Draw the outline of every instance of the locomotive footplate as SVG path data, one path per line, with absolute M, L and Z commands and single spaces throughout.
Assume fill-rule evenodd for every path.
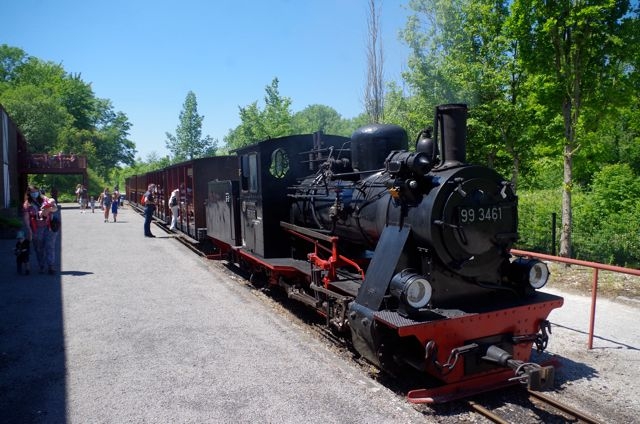
M 281 258 L 265 258 L 248 251 L 245 249 L 237 247 L 232 248 L 238 256 L 248 258 L 253 262 L 258 263 L 267 269 L 273 272 L 285 274 L 296 273 L 302 274 L 308 276 L 311 274 L 310 266 L 308 261 L 294 259 L 285 257 Z
M 500 307 L 490 311 L 474 312 L 467 312 L 456 309 L 438 309 L 426 310 L 420 316 L 415 318 L 404 316 L 394 311 L 385 310 L 373 312 L 375 320 L 387 326 L 398 330 L 399 336 L 409 336 L 418 332 L 435 330 L 439 327 L 443 326 L 447 327 L 447 331 L 451 331 L 458 325 L 474 324 L 476 332 L 478 326 L 492 322 L 509 322 L 508 316 L 512 318 L 516 315 L 522 315 L 522 319 L 531 317 L 545 320 L 550 311 L 561 306 L 563 302 L 562 298 L 554 295 L 538 292 L 535 297 L 528 299 L 528 302 L 516 301 L 510 304 L 506 303 Z M 547 314 L 541 318 L 542 310 L 547 310 Z

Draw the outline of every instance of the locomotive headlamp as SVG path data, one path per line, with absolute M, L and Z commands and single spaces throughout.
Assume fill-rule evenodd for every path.
M 534 259 L 517 258 L 511 265 L 516 267 L 516 268 L 521 280 L 529 284 L 533 289 L 539 289 L 545 286 L 549 277 L 549 270 L 547 266 L 544 262 Z
M 432 293 L 432 288 L 427 279 L 423 276 L 414 272 L 413 270 L 403 270 L 392 278 L 390 286 L 390 293 L 400 300 L 400 313 L 407 312 L 405 313 L 417 312 L 420 308 L 424 308 L 430 301 Z

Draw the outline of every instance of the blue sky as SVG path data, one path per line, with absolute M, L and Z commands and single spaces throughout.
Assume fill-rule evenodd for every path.
M 62 64 L 67 72 L 80 74 L 83 80 L 90 83 L 97 97 L 111 100 L 115 110 L 125 112 L 133 126 L 130 135 L 138 151 L 137 157 L 145 158 L 152 151 L 165 156 L 165 132 L 175 133 L 179 115 L 188 91 L 196 93 L 199 114 L 204 116 L 202 132 L 220 140 L 239 123 L 238 108 L 256 101 L 262 108 L 265 89 L 276 76 L 279 80 L 279 93 L 292 99 L 292 111 L 297 112 L 312 104 L 322 104 L 332 107 L 345 118 L 352 118 L 363 111 L 362 99 L 365 84 L 368 0 L 191 0 L 176 1 L 154 0 L 112 0 L 107 2 L 86 0 L 11 0 L 1 5 L 0 42 L 23 49 L 27 54 L 44 60 Z M 385 0 L 381 2 L 382 39 L 385 57 L 385 79 L 400 81 L 400 73 L 405 70 L 409 49 L 399 40 L 398 33 L 404 26 L 409 14 L 404 0 Z

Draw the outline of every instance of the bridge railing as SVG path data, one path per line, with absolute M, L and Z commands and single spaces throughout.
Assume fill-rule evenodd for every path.
M 24 164 L 25 168 L 32 169 L 52 169 L 75 168 L 80 168 L 87 169 L 87 160 L 86 156 L 71 154 L 54 154 L 52 155 L 40 153 L 26 154 L 26 163 Z

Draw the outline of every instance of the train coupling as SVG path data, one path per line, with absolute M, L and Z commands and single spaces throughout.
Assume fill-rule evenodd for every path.
M 549 339 L 549 334 L 551 334 L 551 326 L 549 320 L 542 320 L 540 324 L 540 332 L 536 334 L 522 335 L 513 337 L 512 340 L 514 344 L 523 343 L 535 343 L 537 352 L 540 353 L 544 351 L 547 347 Z
M 499 365 L 505 367 L 510 368 L 515 372 L 515 376 L 509 381 L 516 381 L 527 385 L 528 390 L 540 391 L 549 390 L 554 386 L 555 370 L 554 366 L 542 366 L 538 364 L 516 360 L 506 351 L 492 344 L 487 350 L 486 354 L 482 359 Z

